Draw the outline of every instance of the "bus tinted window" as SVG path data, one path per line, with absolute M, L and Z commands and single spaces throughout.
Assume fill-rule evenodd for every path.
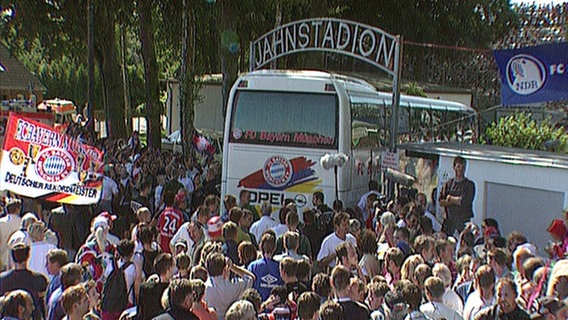
M 352 149 L 379 148 L 387 145 L 388 141 L 389 115 L 385 113 L 387 109 L 383 104 L 361 103 L 352 103 L 351 106 L 352 128 Z
M 334 95 L 328 94 L 285 92 L 263 91 L 243 91 L 238 92 L 235 98 L 230 138 L 231 142 L 317 148 L 337 149 L 338 98 Z

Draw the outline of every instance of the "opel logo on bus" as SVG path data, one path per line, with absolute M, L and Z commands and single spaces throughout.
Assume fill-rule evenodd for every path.
M 546 70 L 544 64 L 536 58 L 532 56 L 524 54 L 519 54 L 510 59 L 507 65 L 507 82 L 512 91 L 520 95 L 529 95 L 534 93 L 543 87 L 546 81 Z
M 268 158 L 263 167 L 263 175 L 268 184 L 274 187 L 281 187 L 286 185 L 291 179 L 293 175 L 293 170 L 292 165 L 289 160 L 281 156 L 273 156 Z
M 297 194 L 294 198 L 294 200 L 297 206 L 301 208 L 307 205 L 307 199 L 305 195 L 303 194 Z

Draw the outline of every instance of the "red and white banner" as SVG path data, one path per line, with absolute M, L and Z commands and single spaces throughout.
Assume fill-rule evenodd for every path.
M 26 197 L 39 198 L 50 201 L 78 205 L 86 205 L 98 203 L 102 189 L 103 153 L 95 148 L 81 143 L 75 139 L 59 132 L 47 125 L 11 113 L 7 124 L 0 165 L 0 190 L 8 190 Z

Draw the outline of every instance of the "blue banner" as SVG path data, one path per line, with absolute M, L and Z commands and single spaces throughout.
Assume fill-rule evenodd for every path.
M 500 71 L 501 81 L 501 93 L 502 105 L 519 105 L 553 101 L 568 100 L 568 43 L 557 43 L 510 50 L 495 50 L 494 55 Z

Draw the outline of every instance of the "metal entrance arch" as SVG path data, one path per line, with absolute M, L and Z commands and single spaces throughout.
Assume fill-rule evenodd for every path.
M 364 61 L 380 69 L 393 77 L 393 90 L 390 147 L 391 151 L 396 151 L 396 136 L 397 122 L 399 115 L 400 89 L 399 83 L 401 74 L 402 58 L 402 37 L 389 34 L 378 28 L 352 21 L 332 18 L 317 18 L 294 21 L 281 26 L 270 31 L 250 43 L 250 71 L 256 70 L 281 57 L 294 53 L 314 51 L 337 53 L 353 57 Z

